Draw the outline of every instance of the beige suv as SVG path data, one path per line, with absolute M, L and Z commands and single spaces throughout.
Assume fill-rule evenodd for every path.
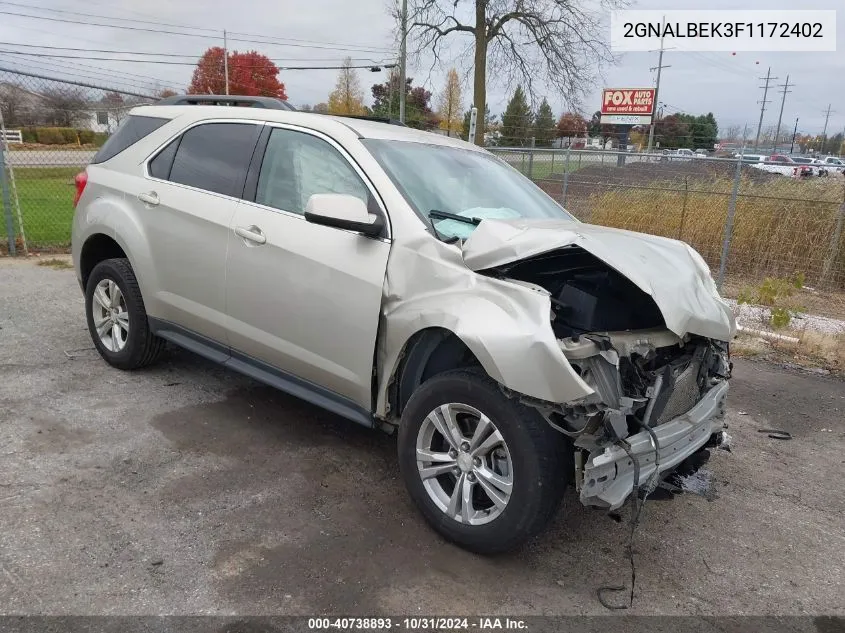
M 429 523 L 448 538 L 476 552 L 506 551 L 540 531 L 555 513 L 565 489 L 573 485 L 583 504 L 616 510 L 639 488 L 650 488 L 720 438 L 730 368 L 727 343 L 736 333 L 730 309 L 719 297 L 705 262 L 693 249 L 678 241 L 579 223 L 529 180 L 485 150 L 458 140 L 387 123 L 259 107 L 160 104 L 136 108 L 78 178 L 72 256 L 85 299 L 88 328 L 101 357 L 116 368 L 131 370 L 151 364 L 168 341 L 371 428 L 398 429 L 398 461 L 407 489 Z

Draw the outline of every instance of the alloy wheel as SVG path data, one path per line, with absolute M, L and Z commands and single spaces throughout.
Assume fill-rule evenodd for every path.
M 416 450 L 417 467 L 425 489 L 431 499 L 440 510 L 457 522 L 470 525 L 481 525 L 494 520 L 504 511 L 511 497 L 513 486 L 513 465 L 510 453 L 502 435 L 493 422 L 476 408 L 461 403 L 448 403 L 437 407 L 426 416 L 417 435 Z

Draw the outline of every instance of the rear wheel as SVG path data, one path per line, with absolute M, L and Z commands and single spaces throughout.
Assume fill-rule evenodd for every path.
M 565 437 L 553 430 L 536 411 L 505 396 L 495 382 L 482 373 L 468 370 L 454 370 L 426 381 L 411 398 L 402 415 L 398 441 L 400 469 L 407 489 L 428 522 L 445 537 L 467 549 L 481 553 L 494 553 L 513 549 L 542 530 L 557 510 L 572 470 L 571 447 Z
M 100 355 L 110 364 L 121 369 L 136 369 L 150 364 L 157 359 L 164 347 L 164 340 L 156 336 L 151 332 L 139 286 L 129 261 L 120 257 L 101 262 L 92 270 L 86 285 L 86 315 L 90 335 Z

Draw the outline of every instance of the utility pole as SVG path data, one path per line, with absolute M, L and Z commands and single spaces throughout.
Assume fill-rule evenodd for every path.
M 768 67 L 766 78 L 759 78 L 766 81 L 765 86 L 759 87 L 764 89 L 763 99 L 761 102 L 761 110 L 754 146 L 756 150 L 758 148 L 764 114 L 766 108 L 766 104 L 769 103 L 767 96 L 770 81 L 777 79 L 777 77 L 771 77 L 770 72 L 772 68 Z
M 778 151 L 779 135 L 781 127 L 783 113 L 786 95 L 789 91 L 788 89 L 789 85 L 789 75 L 786 76 L 785 84 L 781 85 L 783 89 L 782 94 L 782 100 L 777 126 L 777 130 L 775 136 L 775 147 L 774 149 L 775 153 Z
M 827 153 L 825 152 L 826 138 L 826 132 L 829 120 L 829 117 L 831 113 L 831 105 L 830 103 L 826 111 L 826 115 L 824 127 L 823 132 L 823 137 L 821 146 L 820 150 L 822 154 Z
M 790 154 L 792 154 L 794 150 L 794 147 L 795 141 L 797 134 L 797 128 L 799 119 L 796 117 L 793 135 L 792 136 L 792 141 L 790 150 Z
M 664 50 L 664 38 L 661 32 L 660 46 L 658 62 L 658 66 L 655 68 L 650 68 L 650 71 L 657 70 L 653 107 L 652 122 L 649 129 L 649 134 L 647 146 L 647 153 L 651 152 L 653 145 L 655 126 L 655 119 L 657 112 L 658 100 L 661 76 L 661 70 L 665 67 L 667 68 L 671 66 L 664 66 L 662 62 Z M 665 15 L 662 22 L 665 27 Z M 665 32 L 665 28 L 661 30 Z
M 224 53 L 224 70 L 225 90 L 225 94 L 229 96 L 229 85 L 228 62 L 228 57 L 227 36 L 226 29 L 223 32 L 223 41 L 224 45 L 223 49 Z
M 407 0 L 402 0 L 401 11 L 401 28 L 400 60 L 399 95 L 399 121 L 405 123 L 406 95 L 406 69 L 407 47 Z

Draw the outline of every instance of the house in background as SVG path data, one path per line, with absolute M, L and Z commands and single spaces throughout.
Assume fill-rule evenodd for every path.
M 139 104 L 142 100 L 135 98 L 124 98 L 120 93 L 95 91 L 74 87 L 53 88 L 41 91 L 35 91 L 14 83 L 0 81 L 0 105 L 6 129 L 11 129 L 27 127 L 67 127 L 103 133 L 112 133 L 132 108 Z

